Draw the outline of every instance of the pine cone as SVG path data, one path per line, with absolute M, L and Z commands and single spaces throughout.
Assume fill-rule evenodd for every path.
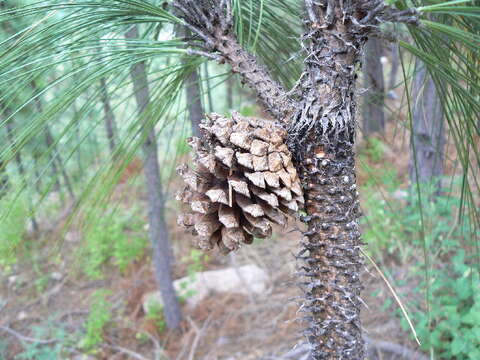
M 284 142 L 287 136 L 286 132 L 269 121 L 253 118 L 248 118 L 235 113 L 231 119 L 217 114 L 209 114 L 200 126 L 203 134 L 202 140 L 194 137 L 188 139 L 188 143 L 194 149 L 193 162 L 197 169 L 193 170 L 184 164 L 177 168 L 187 186 L 176 195 L 178 200 L 190 205 L 191 211 L 179 215 L 177 223 L 191 230 L 198 240 L 197 246 L 204 250 L 210 250 L 217 245 L 222 253 L 226 254 L 239 248 L 242 243 L 251 244 L 254 237 L 261 238 L 269 237 L 272 232 L 271 223 L 286 225 L 287 219 L 286 215 L 296 213 L 303 205 L 304 201 L 299 179 L 291 158 L 291 154 Z

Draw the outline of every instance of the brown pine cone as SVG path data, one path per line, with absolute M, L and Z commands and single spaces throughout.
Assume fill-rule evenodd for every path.
M 304 204 L 302 188 L 289 150 L 285 144 L 287 133 L 270 121 L 244 117 L 236 112 L 231 119 L 217 114 L 211 114 L 200 124 L 203 133 L 202 140 L 194 137 L 187 139 L 193 150 L 194 171 L 184 164 L 176 168 L 186 184 L 185 188 L 177 194 L 177 199 L 190 206 L 191 211 L 179 215 L 177 223 L 191 230 L 198 240 L 197 246 L 204 250 L 210 250 L 217 245 L 222 253 L 226 254 L 239 248 L 242 243 L 251 244 L 254 237 L 261 238 L 269 237 L 272 232 L 271 223 L 286 225 L 287 219 L 286 215 L 296 213 Z

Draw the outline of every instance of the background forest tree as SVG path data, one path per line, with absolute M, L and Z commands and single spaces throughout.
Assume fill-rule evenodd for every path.
M 478 249 L 479 85 L 478 81 L 479 9 L 477 1 L 342 1 L 141 1 L 137 0 L 83 1 L 69 2 L 1 1 L 0 103 L 1 107 L 1 215 L 0 264 L 8 295 L 28 297 L 54 290 L 57 277 L 61 288 L 76 281 L 117 277 L 126 279 L 142 264 L 152 263 L 156 287 L 161 288 L 164 307 L 143 315 L 155 324 L 155 334 L 148 330 L 133 331 L 138 340 L 131 350 L 106 335 L 117 321 L 114 316 L 143 301 L 128 297 L 118 302 L 118 288 L 94 285 L 84 323 L 73 331 L 41 323 L 15 324 L 24 311 L 0 299 L 0 311 L 8 312 L 9 320 L 0 329 L 20 343 L 20 348 L 0 342 L 1 355 L 34 358 L 50 352 L 62 357 L 95 350 L 100 358 L 116 352 L 142 359 L 145 342 L 152 342 L 155 355 L 175 358 L 175 349 L 169 347 L 164 325 L 172 331 L 180 327 L 181 313 L 172 282 L 182 270 L 192 274 L 213 264 L 195 252 L 180 262 L 187 245 L 170 221 L 179 210 L 171 196 L 178 187 L 174 169 L 186 156 L 185 137 L 198 134 L 198 124 L 205 111 L 230 115 L 232 110 L 277 121 L 289 131 L 288 143 L 302 181 L 307 208 L 297 214 L 308 226 L 297 224 L 308 240 L 302 240 L 297 269 L 306 292 L 299 308 L 307 311 L 304 335 L 312 347 L 312 358 L 364 358 L 364 338 L 369 352 L 376 348 L 395 353 L 395 346 L 362 335 L 358 315 L 364 299 L 360 294 L 361 250 L 381 274 L 400 294 L 398 322 L 416 339 L 431 358 L 475 359 L 479 356 L 478 331 Z M 357 188 L 366 217 L 362 222 L 366 249 L 359 247 Z M 387 164 L 397 157 L 406 159 L 403 175 Z M 279 232 L 280 239 L 255 245 L 271 250 L 288 235 Z M 386 99 L 384 74 L 398 99 Z M 401 52 L 387 53 L 387 41 L 400 44 Z M 183 330 L 200 333 L 194 322 L 184 321 Z M 355 130 L 355 112 L 363 114 L 360 133 Z M 412 152 L 389 155 L 406 142 Z M 356 81 L 365 54 L 363 81 Z M 386 70 L 378 72 L 380 57 L 385 56 Z M 288 357 L 288 350 L 277 349 L 276 358 Z M 404 274 L 398 264 L 415 266 Z M 48 294 L 42 309 L 50 315 Z M 363 83 L 369 96 L 358 98 Z M 196 347 L 191 346 L 188 357 L 195 358 Z M 33 283 L 25 288 L 21 274 Z M 188 308 L 181 306 L 187 319 L 191 319 Z M 355 172 L 353 152 L 359 153 Z M 363 103 L 363 111 L 356 111 L 356 103 Z M 30 274 L 23 266 L 33 264 Z M 355 136 L 361 143 L 354 148 Z M 395 77 L 399 64 L 401 76 Z

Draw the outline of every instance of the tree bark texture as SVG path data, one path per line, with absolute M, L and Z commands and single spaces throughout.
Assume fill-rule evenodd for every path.
M 301 109 L 290 128 L 291 140 L 290 145 L 296 156 L 304 188 L 307 215 L 302 218 L 308 226 L 299 256 L 303 260 L 305 301 L 303 309 L 306 313 L 305 319 L 308 325 L 306 335 L 312 347 L 313 359 L 363 359 L 365 354 L 360 321 L 360 294 L 362 287 L 360 280 L 362 261 L 360 256 L 359 207 L 353 146 L 355 137 L 355 97 L 356 69 L 361 59 L 361 52 L 366 38 L 350 23 L 342 22 L 343 14 L 340 6 L 336 5 L 331 8 L 312 5 L 308 31 L 305 42 L 308 53 L 316 55 L 307 57 L 305 63 L 308 75 L 302 86 Z
M 305 0 L 305 32 L 302 37 L 305 60 L 305 69 L 297 91 L 286 92 L 283 86 L 272 79 L 268 71 L 239 45 L 232 31 L 230 2 L 222 0 L 175 0 L 172 4 L 197 38 L 198 43 L 192 45 L 203 50 L 192 50 L 191 54 L 199 54 L 231 65 L 232 71 L 239 74 L 243 82 L 255 90 L 260 101 L 276 120 L 288 128 L 289 136 L 288 145 L 295 158 L 304 190 L 307 215 L 301 218 L 307 225 L 298 258 L 304 261 L 301 284 L 305 291 L 305 301 L 302 307 L 308 327 L 305 333 L 311 345 L 313 359 L 338 359 L 361 360 L 365 358 L 364 344 L 360 322 L 361 292 L 360 274 L 363 264 L 360 256 L 359 207 L 353 146 L 355 138 L 355 85 L 362 52 L 368 35 L 378 30 L 379 23 L 389 21 L 402 22 L 415 25 L 419 22 L 413 9 L 400 11 L 389 7 L 381 0 L 325 0 L 321 1 Z
M 445 128 L 443 111 L 440 100 L 437 94 L 434 82 L 421 62 L 417 61 L 415 67 L 416 72 L 414 80 L 412 96 L 414 102 L 413 109 L 411 144 L 410 171 L 411 184 L 419 183 L 433 185 L 435 193 L 440 192 L 440 184 L 439 177 L 443 174 L 445 138 Z
M 362 112 L 363 118 L 363 134 L 367 136 L 373 133 L 383 133 L 385 129 L 385 116 L 384 112 L 385 94 L 383 67 L 381 60 L 383 44 L 381 39 L 372 36 L 367 42 L 365 47 L 364 72 L 364 86 L 368 92 L 364 95 Z
M 149 235 L 153 250 L 153 259 L 155 276 L 162 298 L 164 305 L 164 313 L 168 329 L 178 329 L 181 321 L 181 312 L 178 300 L 173 286 L 170 245 L 168 228 L 165 221 L 164 207 L 165 201 L 163 195 L 158 157 L 157 142 L 153 125 L 148 125 L 148 119 L 144 119 L 146 126 L 145 131 L 148 135 L 143 146 L 144 162 L 143 166 L 145 175 L 148 198 L 149 218 Z M 150 97 L 147 76 L 144 61 L 131 66 L 131 74 L 138 110 L 138 116 L 145 116 L 144 113 L 150 101 Z M 132 27 L 126 34 L 126 38 L 133 39 L 138 38 L 138 31 L 136 27 Z

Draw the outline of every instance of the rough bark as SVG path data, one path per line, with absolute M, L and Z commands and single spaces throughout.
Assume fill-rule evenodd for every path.
M 411 141 L 410 174 L 411 184 L 419 183 L 432 185 L 433 192 L 439 194 L 441 185 L 439 179 L 443 173 L 445 138 L 445 130 L 443 110 L 433 80 L 429 75 L 424 65 L 418 60 L 415 67 L 416 71 L 414 81 L 412 96 L 414 103 L 413 109 L 412 130 Z
M 385 129 L 385 116 L 384 112 L 385 92 L 383 66 L 381 62 L 382 50 L 382 40 L 376 37 L 372 37 L 367 42 L 365 47 L 364 72 L 364 87 L 368 90 L 363 99 L 363 106 L 362 111 L 363 119 L 363 134 L 367 136 L 373 133 L 383 133 Z
M 355 135 L 355 97 L 356 69 L 359 64 L 361 52 L 366 38 L 351 22 L 342 22 L 343 12 L 348 11 L 350 16 L 361 17 L 352 9 L 343 9 L 337 5 L 322 8 L 311 3 L 311 13 L 305 43 L 308 53 L 317 55 L 308 57 L 305 63 L 309 75 L 303 82 L 302 112 L 298 114 L 290 129 L 292 138 L 291 148 L 295 149 L 300 172 L 305 188 L 305 196 L 307 215 L 303 219 L 308 226 L 299 256 L 305 263 L 305 301 L 303 309 L 307 313 L 305 319 L 309 324 L 306 335 L 312 347 L 313 359 L 363 359 L 365 355 L 360 322 L 360 292 L 362 288 L 359 277 L 362 265 L 360 256 L 359 207 L 353 147 Z
M 105 125 L 110 152 L 112 156 L 114 155 L 116 146 L 115 135 L 115 119 L 113 111 L 111 107 L 106 83 L 105 78 L 100 78 L 100 91 L 101 99 L 103 106 Z
M 157 145 L 157 142 L 153 125 L 149 123 L 147 118 L 142 119 L 146 124 L 145 133 L 148 134 L 143 147 L 144 162 L 143 166 L 146 183 L 148 197 L 149 219 L 149 235 L 153 251 L 153 259 L 155 276 L 162 298 L 164 305 L 164 313 L 168 329 L 178 329 L 181 321 L 181 312 L 178 300 L 173 286 L 170 245 L 168 228 L 165 221 L 164 206 L 165 202 L 160 175 Z M 144 61 L 131 66 L 131 74 L 138 110 L 138 116 L 145 116 L 144 113 L 150 101 L 150 97 L 146 70 Z M 138 38 L 138 31 L 135 25 L 126 34 L 126 38 Z
M 365 354 L 360 321 L 360 272 L 362 264 L 360 256 L 360 234 L 358 230 L 359 207 L 356 186 L 353 145 L 355 137 L 355 85 L 360 58 L 368 34 L 378 31 L 379 22 L 392 21 L 414 24 L 418 22 L 415 11 L 411 10 L 398 11 L 385 5 L 382 0 L 305 1 L 306 15 L 306 32 L 303 37 L 306 59 L 300 94 L 295 98 L 289 96 L 281 85 L 272 80 L 267 70 L 258 65 L 254 57 L 241 48 L 231 31 L 231 15 L 228 0 L 175 0 L 173 4 L 198 38 L 193 45 L 204 49 L 193 53 L 229 63 L 242 80 L 255 90 L 260 101 L 277 120 L 288 125 L 290 138 L 289 147 L 295 156 L 305 193 L 307 215 L 302 218 L 308 226 L 299 256 L 306 263 L 303 267 L 305 302 L 301 310 L 307 312 L 305 319 L 309 325 L 306 335 L 311 345 L 313 359 L 365 359 Z

